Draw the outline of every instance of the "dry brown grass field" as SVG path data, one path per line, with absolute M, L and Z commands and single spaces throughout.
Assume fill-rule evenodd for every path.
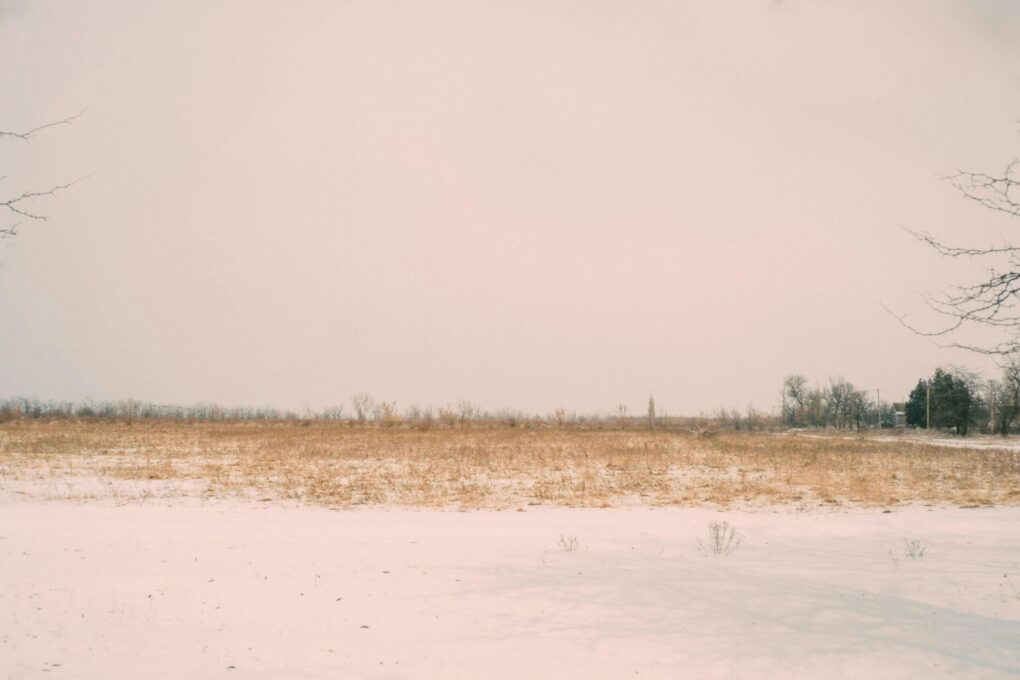
M 808 433 L 598 431 L 488 427 L 417 430 L 328 423 L 233 423 L 115 422 L 21 419 L 0 424 L 0 496 L 128 502 L 181 498 L 236 498 L 338 507 L 372 504 L 454 508 L 522 508 L 529 505 L 604 507 L 635 505 L 740 506 L 887 506 L 910 503 L 959 505 L 1020 505 L 1020 451 L 960 442 L 951 447 L 910 437 L 880 437 Z

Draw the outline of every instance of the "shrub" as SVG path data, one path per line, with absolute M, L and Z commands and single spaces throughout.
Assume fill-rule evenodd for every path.
M 568 536 L 561 534 L 559 540 L 559 544 L 562 549 L 567 552 L 574 552 L 578 550 L 579 546 L 579 542 L 577 536 L 572 535 Z
M 699 547 L 704 551 L 715 556 L 724 556 L 728 555 L 739 547 L 745 537 L 726 521 L 719 521 L 708 524 L 708 537 L 706 542 L 698 541 Z

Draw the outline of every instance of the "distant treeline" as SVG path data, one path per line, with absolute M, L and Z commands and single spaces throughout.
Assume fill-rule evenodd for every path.
M 901 426 L 953 432 L 963 436 L 972 431 L 994 432 L 1005 435 L 1020 430 L 1020 357 L 1007 357 L 1000 365 L 1001 373 L 998 378 L 987 379 L 976 372 L 957 367 L 938 367 L 930 377 L 921 377 L 909 395 L 894 395 L 892 400 L 880 402 L 878 390 L 859 389 L 843 378 L 830 378 L 827 385 L 811 386 L 803 375 L 795 374 L 785 377 L 783 388 L 782 422 L 786 427 L 852 429 Z
M 156 404 L 132 400 L 110 401 L 86 401 L 80 402 L 41 400 L 34 398 L 15 397 L 0 401 L 0 420 L 9 420 L 13 418 L 65 418 L 127 420 L 139 419 L 193 421 L 278 421 L 308 419 L 313 420 L 339 420 L 343 418 L 342 408 L 334 408 L 300 414 L 296 412 L 268 407 L 253 408 L 239 407 L 225 407 L 212 403 L 200 403 L 191 405 Z
M 1000 378 L 987 381 L 976 373 L 958 368 L 937 368 L 930 378 L 921 378 L 909 395 L 890 395 L 880 402 L 878 390 L 860 389 L 843 378 L 830 378 L 825 385 L 810 385 L 807 378 L 798 374 L 787 375 L 783 383 L 781 408 L 772 413 L 753 409 L 718 409 L 710 415 L 670 416 L 656 409 L 654 398 L 649 397 L 646 412 L 631 414 L 626 404 L 617 404 L 612 413 L 576 414 L 561 408 L 543 416 L 512 409 L 486 411 L 466 399 L 437 408 L 414 405 L 399 410 L 396 402 L 377 399 L 367 393 L 357 393 L 349 400 L 350 410 L 341 405 L 320 410 L 286 411 L 271 407 L 225 407 L 211 402 L 191 405 L 155 404 L 135 400 L 70 402 L 18 397 L 0 401 L 0 422 L 17 419 L 66 418 L 130 421 L 140 420 L 195 422 L 331 422 L 346 426 L 419 429 L 469 427 L 548 428 L 604 430 L 625 429 L 704 431 L 722 429 L 745 430 L 771 430 L 794 428 L 857 430 L 906 426 L 953 431 L 963 436 L 971 431 L 993 431 L 1005 434 L 1020 430 L 1020 359 L 1004 362 Z
M 561 408 L 548 415 L 530 414 L 520 410 L 506 409 L 487 411 L 466 400 L 436 409 L 414 405 L 399 411 L 395 402 L 377 400 L 362 392 L 351 400 L 353 408 L 349 413 L 342 405 L 320 410 L 293 411 L 267 407 L 226 407 L 213 403 L 200 403 L 192 405 L 155 404 L 136 400 L 71 402 L 19 397 L 0 400 L 0 422 L 22 419 L 71 419 L 115 421 L 250 422 L 334 423 L 340 426 L 419 429 L 471 427 L 543 428 L 603 430 L 626 429 L 705 431 L 722 428 L 745 430 L 772 429 L 780 425 L 779 418 L 750 408 L 745 411 L 720 409 L 713 414 L 694 417 L 655 414 L 654 400 L 650 399 L 647 413 L 637 416 L 629 414 L 625 406 L 619 404 L 613 414 L 576 414 Z

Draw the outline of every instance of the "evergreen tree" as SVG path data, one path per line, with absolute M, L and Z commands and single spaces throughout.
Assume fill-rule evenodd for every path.
M 979 405 L 975 393 L 974 378 L 964 373 L 957 374 L 942 368 L 937 368 L 929 381 L 921 380 L 910 394 L 906 407 L 907 424 L 925 428 L 927 417 L 927 391 L 930 384 L 930 427 L 938 429 L 954 429 L 958 435 L 967 435 L 970 424 L 977 418 Z
M 910 394 L 905 409 L 906 422 L 908 426 L 913 426 L 922 428 L 926 427 L 926 399 L 927 387 L 924 379 L 920 379 L 915 387 Z

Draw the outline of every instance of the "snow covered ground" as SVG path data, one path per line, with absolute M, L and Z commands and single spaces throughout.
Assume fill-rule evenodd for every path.
M 944 432 L 930 433 L 920 429 L 896 429 L 894 435 L 878 434 L 872 431 L 842 435 L 844 439 L 864 438 L 878 442 L 893 443 L 915 443 L 957 449 L 989 449 L 1005 451 L 1020 451 L 1020 438 L 1014 435 L 1008 436 L 981 434 L 973 434 L 963 437 L 948 435 Z M 807 438 L 833 440 L 842 437 L 837 433 L 826 431 L 815 431 L 804 429 L 796 429 L 776 433 L 777 436 L 791 436 Z
M 915 441 L 943 447 L 965 449 L 991 449 L 1009 451 L 1020 451 L 1020 441 L 1014 436 L 1006 437 L 986 435 L 973 435 L 965 437 L 959 437 L 932 435 L 927 435 L 921 432 L 911 434 L 898 437 L 880 436 L 874 436 L 875 441 L 890 442 Z
M 1020 508 L 852 510 L 722 512 L 679 508 L 587 509 L 529 508 L 527 512 L 461 512 L 373 508 L 341 511 L 226 502 L 124 505 L 26 500 L 0 504 L 0 678 L 625 678 L 1003 678 L 1020 676 Z M 742 545 L 725 557 L 704 549 L 709 523 L 726 520 L 745 536 Z

